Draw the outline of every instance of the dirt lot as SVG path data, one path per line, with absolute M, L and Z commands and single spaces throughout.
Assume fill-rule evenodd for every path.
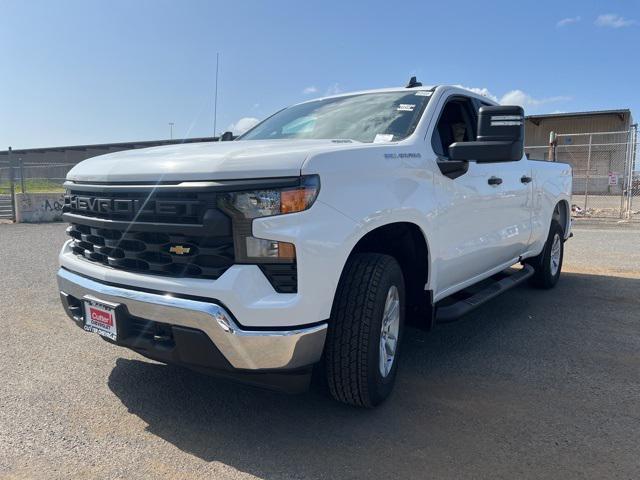
M 640 229 L 579 226 L 568 245 L 564 276 L 555 290 L 544 292 L 520 286 L 460 321 L 430 332 L 408 331 L 397 388 L 392 398 L 377 410 L 358 410 L 338 404 L 316 392 L 298 396 L 287 396 L 229 384 L 175 367 L 161 365 L 110 345 L 70 324 L 59 305 L 55 283 L 57 252 L 64 239 L 64 225 L 0 225 L 0 478 L 444 478 L 640 478 Z
M 573 194 L 571 204 L 579 207 L 583 211 L 576 214 L 579 219 L 591 219 L 606 218 L 614 221 L 621 218 L 621 211 L 626 212 L 626 205 L 623 209 L 621 194 L 615 195 L 589 195 L 586 202 L 583 194 Z M 636 195 L 632 199 L 630 207 L 631 212 L 629 217 L 633 221 L 640 221 L 640 196 Z

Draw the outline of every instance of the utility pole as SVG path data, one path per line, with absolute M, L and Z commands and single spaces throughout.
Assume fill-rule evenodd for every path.
M 172 141 L 173 137 L 173 130 L 174 122 L 169 122 L 170 130 L 170 138 Z
M 215 84 L 214 107 L 214 116 L 213 135 L 215 139 L 217 124 L 217 107 L 218 87 L 218 83 L 219 61 L 219 53 L 216 53 L 216 65 Z

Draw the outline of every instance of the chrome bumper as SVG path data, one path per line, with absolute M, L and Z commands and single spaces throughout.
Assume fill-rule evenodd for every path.
M 245 330 L 240 328 L 225 308 L 214 303 L 187 299 L 107 285 L 76 274 L 68 270 L 60 268 L 57 275 L 59 289 L 63 298 L 70 295 L 80 300 L 89 297 L 107 302 L 125 305 L 130 315 L 148 320 L 197 329 L 205 333 L 234 368 L 248 370 L 294 369 L 311 365 L 321 358 L 328 324 L 283 331 L 279 330 Z M 67 309 L 67 314 L 74 320 L 78 320 L 78 312 Z

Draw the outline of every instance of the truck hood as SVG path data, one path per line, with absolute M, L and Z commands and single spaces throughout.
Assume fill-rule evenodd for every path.
M 67 180 L 86 182 L 147 182 L 170 181 L 196 181 L 295 176 L 299 174 L 304 161 L 313 153 L 362 145 L 357 142 L 329 140 L 247 140 L 241 141 L 190 143 L 123 151 L 90 158 L 76 165 L 67 175 Z

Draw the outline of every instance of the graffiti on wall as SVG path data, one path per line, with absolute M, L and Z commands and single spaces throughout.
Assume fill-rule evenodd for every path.
M 48 198 L 46 199 L 41 208 L 45 211 L 60 212 L 62 212 L 64 204 L 64 198 L 63 196 L 58 200 L 52 200 Z
M 64 204 L 64 195 L 61 193 L 36 193 L 28 194 L 16 194 L 16 204 L 17 208 L 16 217 L 18 222 L 25 223 L 52 222 L 62 220 L 62 212 Z

